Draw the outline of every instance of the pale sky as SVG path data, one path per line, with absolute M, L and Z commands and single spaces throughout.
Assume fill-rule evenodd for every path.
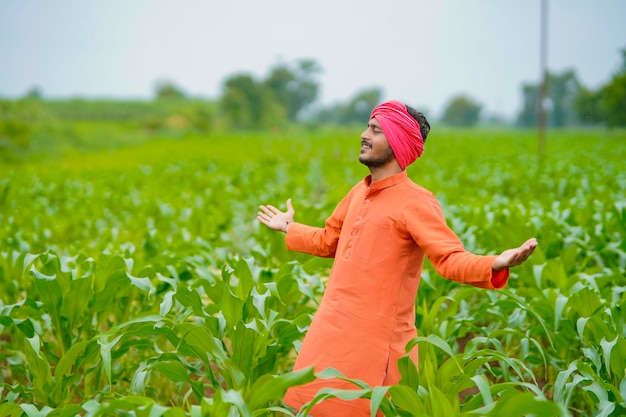
M 320 103 L 345 102 L 363 88 L 382 87 L 385 99 L 399 99 L 437 118 L 453 95 L 465 93 L 483 105 L 484 113 L 513 117 L 522 106 L 521 83 L 539 81 L 540 0 L 318 0 L 314 1 L 278 0 L 215 1 L 187 0 L 0 0 L 0 97 L 19 97 L 35 86 L 47 97 L 126 98 L 151 99 L 156 80 L 171 80 L 189 95 L 219 98 L 225 77 L 244 71 L 262 79 L 275 63 L 314 58 L 324 70 L 320 77 Z M 626 0 L 549 0 L 548 66 L 551 72 L 574 68 L 581 82 L 592 89 L 605 84 L 621 64 L 621 49 L 626 47 Z

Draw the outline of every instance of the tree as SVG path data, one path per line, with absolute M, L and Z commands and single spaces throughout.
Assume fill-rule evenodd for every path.
M 552 73 L 548 72 L 548 87 L 546 93 L 547 106 L 548 126 L 555 127 L 562 127 L 578 123 L 579 116 L 575 106 L 588 105 L 581 103 L 577 104 L 581 87 L 574 70 L 566 70 L 559 74 Z M 519 126 L 526 127 L 539 126 L 539 84 L 528 83 L 522 86 L 523 101 L 524 103 L 521 111 L 517 117 L 517 122 Z
M 547 87 L 548 125 L 552 127 L 561 127 L 578 123 L 578 116 L 574 106 L 581 87 L 574 70 L 567 70 L 560 74 L 548 73 L 547 78 Z M 518 115 L 518 125 L 525 127 L 538 126 L 539 108 L 539 84 L 528 83 L 522 86 L 523 96 L 523 107 L 521 111 Z
M 463 126 L 473 126 L 478 123 L 481 111 L 481 105 L 476 102 L 468 96 L 461 95 L 453 98 L 446 108 L 442 117 L 442 122 L 447 125 L 460 127 Z
M 271 91 L 262 83 L 256 81 L 251 75 L 245 74 L 240 74 L 229 77 L 224 84 L 224 93 L 222 99 L 222 109 L 227 120 L 232 127 L 236 129 L 252 129 L 265 128 L 277 124 L 281 124 L 284 119 L 284 111 L 274 100 Z
M 602 110 L 602 94 L 600 90 L 596 91 L 593 91 L 583 86 L 581 86 L 574 102 L 574 109 L 578 116 L 579 121 L 584 124 L 591 125 L 598 124 L 605 121 L 604 113 Z
M 526 83 L 522 85 L 523 105 L 522 109 L 518 115 L 517 120 L 517 124 L 522 127 L 527 127 L 538 126 L 539 122 L 539 110 L 540 90 L 539 85 Z
M 156 83 L 155 92 L 156 99 L 161 100 L 182 99 L 186 98 L 184 92 L 177 86 L 173 82 L 165 80 L 161 80 Z
M 36 86 L 29 89 L 24 96 L 24 99 L 29 100 L 42 100 L 43 98 L 43 94 L 41 89 L 37 86 Z
M 382 95 L 382 90 L 377 87 L 372 87 L 358 92 L 350 99 L 346 102 L 340 102 L 318 109 L 311 118 L 311 121 L 317 123 L 328 123 L 344 125 L 349 124 L 365 124 L 369 119 L 370 113 L 375 106 L 380 103 Z
M 580 88 L 580 84 L 574 70 L 567 70 L 560 74 L 549 74 L 548 81 L 547 93 L 551 103 L 551 108 L 548 114 L 548 121 L 551 126 L 558 127 L 563 127 L 567 125 L 577 124 L 578 118 L 574 108 L 575 99 L 579 92 Z
M 315 78 L 322 70 L 315 61 L 310 59 L 303 59 L 298 61 L 294 66 L 289 66 L 285 64 L 279 64 L 272 69 L 264 84 L 272 93 L 275 101 L 284 107 L 288 119 L 293 122 L 301 115 L 303 111 L 315 101 L 317 97 L 319 88 Z
M 574 104 L 574 108 L 581 122 L 587 124 L 594 124 L 605 122 L 610 126 L 626 126 L 626 48 L 621 50 L 623 61 L 621 66 L 608 83 L 595 91 L 580 86 Z
M 622 66 L 612 78 L 610 82 L 601 89 L 602 110 L 606 120 L 610 126 L 626 126 L 626 48 L 621 50 L 623 61 Z
M 12 150 L 23 149 L 28 149 L 31 145 L 31 138 L 39 123 L 50 119 L 46 107 L 38 100 L 29 100 L 25 99 L 14 101 L 0 99 L 0 160 L 4 159 Z
M 357 123 L 362 124 L 366 123 L 369 119 L 370 113 L 375 106 L 380 103 L 382 95 L 382 90 L 379 88 L 370 88 L 357 93 L 339 113 L 340 123 L 345 124 Z

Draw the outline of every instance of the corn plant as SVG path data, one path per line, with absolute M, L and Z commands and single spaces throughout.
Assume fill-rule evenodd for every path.
M 390 387 L 370 386 L 331 369 L 291 371 L 295 355 L 321 298 L 331 262 L 286 251 L 282 234 L 263 229 L 254 220 L 258 204 L 295 200 L 298 222 L 320 225 L 351 186 L 365 175 L 356 162 L 355 134 L 335 131 L 287 135 L 247 134 L 148 141 L 145 136 L 135 147 L 106 148 L 105 137 L 116 134 L 116 125 L 96 127 L 87 124 L 67 128 L 82 147 L 94 140 L 93 152 L 3 166 L 0 175 L 0 416 L 305 416 L 315 404 L 331 398 L 369 398 L 372 415 L 403 416 L 618 416 L 626 414 L 626 177 L 621 165 L 624 159 L 624 132 L 555 132 L 545 164 L 540 172 L 529 146 L 535 139 L 529 132 L 444 131 L 429 141 L 428 154 L 408 172 L 416 182 L 435 191 L 450 224 L 471 252 L 494 253 L 536 235 L 540 244 L 528 263 L 513 270 L 507 289 L 488 292 L 444 280 L 426 263 L 415 305 L 418 336 L 407 348 L 419 344 L 420 362 L 400 359 L 401 383 Z M 342 378 L 354 384 L 354 390 L 323 389 L 300 410 L 289 409 L 281 400 L 287 388 L 318 378 Z M 58 125 L 52 137 L 66 128 Z

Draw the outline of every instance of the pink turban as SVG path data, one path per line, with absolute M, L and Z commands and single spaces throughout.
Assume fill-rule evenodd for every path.
M 409 165 L 422 155 L 424 148 L 424 143 L 418 122 L 408 113 L 404 104 L 395 100 L 391 100 L 383 103 L 374 108 L 369 119 L 376 118 L 389 143 L 400 166 L 403 170 Z

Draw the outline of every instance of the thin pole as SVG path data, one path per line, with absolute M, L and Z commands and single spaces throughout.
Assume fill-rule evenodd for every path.
M 548 0 L 541 0 L 541 23 L 540 46 L 540 68 L 542 80 L 540 85 L 539 108 L 539 131 L 538 150 L 540 161 L 544 160 L 546 156 L 546 131 L 547 117 L 545 105 L 547 90 L 547 43 L 548 21 Z

